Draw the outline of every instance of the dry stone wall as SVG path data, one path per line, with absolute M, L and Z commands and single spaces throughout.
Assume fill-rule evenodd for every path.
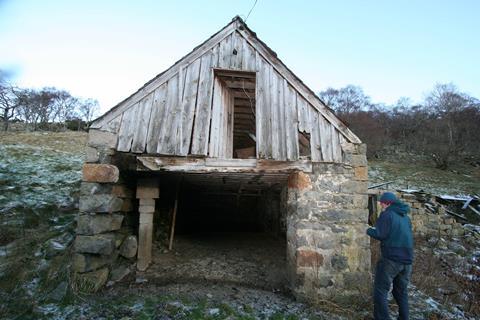
M 456 219 L 446 213 L 443 207 L 438 207 L 438 213 L 432 213 L 425 207 L 425 203 L 417 200 L 414 194 L 404 193 L 399 193 L 400 199 L 409 205 L 411 209 L 411 213 L 412 225 L 414 233 L 421 235 L 437 235 L 460 236 L 464 236 L 464 229 L 461 223 L 456 222 Z
M 365 233 L 368 217 L 367 172 L 366 149 L 364 145 L 352 145 L 344 149 L 344 163 L 314 163 L 313 173 L 309 174 L 298 172 L 290 176 L 288 187 L 287 246 L 287 257 L 292 289 L 298 297 L 315 302 L 319 299 L 328 300 L 347 305 L 358 295 L 367 292 L 371 286 L 370 269 L 370 255 L 369 240 Z
M 115 265 L 119 256 L 129 259 L 135 259 L 137 248 L 137 238 L 128 234 L 132 233 L 125 228 L 125 219 L 133 209 L 132 200 L 134 196 L 132 189 L 123 180 L 117 167 L 112 164 L 116 139 L 113 134 L 96 130 L 90 130 L 87 151 L 87 158 L 83 168 L 83 180 L 81 184 L 79 210 L 74 248 L 75 253 L 73 261 L 73 269 L 76 274 L 77 285 L 83 290 L 95 291 L 102 287 L 108 280 L 111 268 Z
M 424 236 L 450 236 L 454 237 L 463 236 L 465 233 L 465 229 L 462 224 L 457 222 L 454 217 L 446 213 L 445 209 L 442 205 L 437 205 L 433 213 L 431 203 L 434 202 L 433 197 L 429 195 L 423 195 L 420 197 L 413 193 L 397 191 L 393 191 L 399 199 L 409 205 L 410 209 L 410 213 L 409 213 L 412 223 L 412 227 L 415 235 Z M 373 190 L 369 192 L 371 196 L 376 196 L 377 200 L 385 190 Z M 381 208 L 378 206 L 376 210 L 377 215 L 381 213 Z

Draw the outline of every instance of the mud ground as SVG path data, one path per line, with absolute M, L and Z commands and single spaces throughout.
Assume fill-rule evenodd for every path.
M 286 240 L 261 233 L 230 232 L 232 233 L 204 233 L 175 236 L 173 251 L 168 251 L 163 244 L 157 242 L 153 251 L 153 261 L 149 269 L 143 273 L 137 273 L 137 277 L 143 277 L 152 283 L 161 284 L 184 282 L 190 282 L 209 281 L 215 283 L 223 283 L 236 284 L 266 290 L 287 292 L 286 261 Z

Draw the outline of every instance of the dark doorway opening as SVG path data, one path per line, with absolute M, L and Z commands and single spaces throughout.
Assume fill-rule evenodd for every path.
M 229 143 L 232 147 L 230 156 L 234 158 L 240 158 L 244 159 L 256 157 L 256 102 L 255 98 L 256 94 L 256 74 L 253 72 L 247 72 L 231 70 L 215 69 L 215 76 L 221 88 L 214 88 L 214 90 L 224 90 L 228 92 L 225 96 L 230 98 L 222 100 L 227 104 L 223 107 L 233 113 L 233 126 L 226 125 L 229 132 L 233 130 Z
M 173 251 L 166 250 L 165 238 L 157 238 L 153 256 L 153 264 L 147 271 L 148 275 L 163 283 L 209 281 L 228 283 L 271 290 L 286 290 L 286 229 L 285 225 L 286 211 L 286 196 L 287 174 L 234 174 L 230 173 L 192 174 L 166 173 L 159 176 L 160 190 L 158 217 L 155 221 L 157 233 L 161 226 L 170 227 L 172 206 L 175 188 L 178 183 L 180 187 Z

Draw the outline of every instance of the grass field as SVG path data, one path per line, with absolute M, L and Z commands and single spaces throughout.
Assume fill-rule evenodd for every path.
M 434 167 L 432 163 L 425 161 L 399 162 L 375 161 L 369 161 L 369 185 L 385 182 L 392 181 L 391 187 L 396 189 L 400 188 L 409 189 L 422 189 L 427 192 L 438 195 L 443 194 L 449 194 L 454 195 L 463 194 L 475 194 L 480 195 L 480 168 L 465 164 L 456 164 L 453 169 L 447 170 L 441 170 Z

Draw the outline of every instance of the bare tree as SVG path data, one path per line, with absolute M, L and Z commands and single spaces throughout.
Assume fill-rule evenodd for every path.
M 66 121 L 75 118 L 77 110 L 80 106 L 80 102 L 78 98 L 74 97 L 67 91 L 62 90 L 56 92 L 54 102 L 53 109 L 52 122 L 62 123 L 65 130 L 66 126 Z
M 434 88 L 427 96 L 425 101 L 425 105 L 429 110 L 432 115 L 432 125 L 430 133 L 430 139 L 431 143 L 426 148 L 436 163 L 438 168 L 446 169 L 449 165 L 451 161 L 458 158 L 461 152 L 465 150 L 464 140 L 465 136 L 463 128 L 465 124 L 460 121 L 461 116 L 468 107 L 475 103 L 475 99 L 459 91 L 455 85 L 450 84 L 437 84 Z
M 99 108 L 98 101 L 93 99 L 84 99 L 79 105 L 79 112 L 83 120 L 84 120 L 89 124 L 94 118 L 97 114 L 99 110 Z
M 413 104 L 409 98 L 402 98 L 392 106 L 371 103 L 369 97 L 364 94 L 361 88 L 354 86 L 349 86 L 339 89 L 330 88 L 320 93 L 320 97 L 335 110 L 337 114 L 362 140 L 368 144 L 368 157 L 378 156 L 380 152 L 403 151 L 426 155 L 432 158 L 438 168 L 446 169 L 453 161 L 457 161 L 462 157 L 471 157 L 476 160 L 480 154 L 480 131 L 477 126 L 480 121 L 480 104 L 479 100 L 459 91 L 453 84 L 438 84 L 433 89 L 422 104 Z
M 24 89 L 19 92 L 19 111 L 22 118 L 28 123 L 33 125 L 33 130 L 36 130 L 40 128 L 47 128 L 53 112 L 53 108 L 56 97 L 56 90 L 53 88 L 44 88 L 39 90 L 28 89 Z
M 347 85 L 346 87 L 338 89 L 328 88 L 326 90 L 319 93 L 320 98 L 330 107 L 341 117 L 361 110 L 366 111 L 372 104 L 369 96 L 365 95 L 362 88 L 358 86 L 351 85 Z
M 18 95 L 18 89 L 6 81 L 6 77 L 3 72 L 0 71 L 0 119 L 3 123 L 3 130 L 7 131 L 9 127 L 10 118 L 11 120 L 16 114 L 16 109 L 19 107 L 17 93 Z

